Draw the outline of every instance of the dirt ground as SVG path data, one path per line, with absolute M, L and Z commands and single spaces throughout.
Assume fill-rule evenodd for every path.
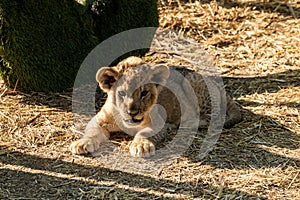
M 230 129 L 224 129 L 214 149 L 202 160 L 197 159 L 197 151 L 201 145 L 206 130 L 199 131 L 187 152 L 168 165 L 149 173 L 121 170 L 106 167 L 100 159 L 89 156 L 78 156 L 70 154 L 67 146 L 79 137 L 73 130 L 72 95 L 70 91 L 62 93 L 34 93 L 26 94 L 8 89 L 0 82 L 0 199 L 225 199 L 300 199 L 300 50 L 300 2 L 295 0 L 286 1 L 274 0 L 240 0 L 206 1 L 159 0 L 160 26 L 169 29 L 177 30 L 194 39 L 212 56 L 221 74 L 227 90 L 242 108 L 243 121 Z M 116 142 L 123 143 L 120 137 Z M 151 55 L 146 58 L 151 60 Z

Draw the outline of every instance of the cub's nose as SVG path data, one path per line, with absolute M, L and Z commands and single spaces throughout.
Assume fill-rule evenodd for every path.
M 139 106 L 137 102 L 133 100 L 135 99 L 131 98 L 130 98 L 128 102 L 127 113 L 129 115 L 133 117 L 134 116 L 138 114 L 139 110 Z
M 134 109 L 128 109 L 127 114 L 133 117 L 134 116 L 138 114 L 138 110 Z

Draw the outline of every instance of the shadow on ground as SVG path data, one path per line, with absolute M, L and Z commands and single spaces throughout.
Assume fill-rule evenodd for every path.
M 94 167 L 45 158 L 23 154 L 19 152 L 14 152 L 6 151 L 2 145 L 0 148 L 1 153 L 0 160 L 1 171 L 0 172 L 1 177 L 0 198 L 20 198 L 24 199 L 31 198 L 37 199 L 41 198 L 54 199 L 69 199 L 78 198 L 87 199 L 91 198 L 104 199 L 116 196 L 120 198 L 138 197 L 152 199 L 173 199 L 177 196 L 192 198 L 201 197 L 208 199 L 215 198 L 221 190 L 224 196 L 228 195 L 250 199 L 266 199 L 261 197 L 240 191 L 231 190 L 225 187 L 221 188 L 216 187 L 206 184 L 202 184 L 202 179 L 197 182 L 186 182 L 180 183 L 162 179 L 157 179 L 142 175 L 137 175 L 108 169 L 100 167 Z

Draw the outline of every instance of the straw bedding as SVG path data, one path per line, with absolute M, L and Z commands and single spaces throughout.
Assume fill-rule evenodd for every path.
M 197 152 L 205 134 L 205 130 L 199 131 L 188 151 L 171 164 L 151 173 L 127 172 L 106 168 L 97 158 L 71 155 L 68 149 L 69 144 L 78 137 L 73 130 L 73 117 L 71 105 L 71 92 L 59 93 L 36 93 L 26 94 L 6 89 L 1 80 L 0 85 L 0 199 L 300 199 L 300 42 L 300 2 L 295 0 L 287 1 L 248 0 L 200 1 L 159 0 L 160 26 L 181 32 L 199 42 L 200 46 L 212 56 L 222 76 L 226 89 L 240 105 L 244 116 L 243 121 L 232 128 L 224 130 L 213 150 L 202 160 L 197 159 Z M 153 51 L 145 59 L 154 62 L 180 63 L 169 57 L 166 60 Z M 116 138 L 115 143 L 126 149 L 127 139 Z

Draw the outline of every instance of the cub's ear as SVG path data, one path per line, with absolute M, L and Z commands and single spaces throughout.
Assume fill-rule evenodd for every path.
M 152 69 L 153 71 L 152 70 L 151 81 L 152 81 L 157 84 L 164 85 L 165 85 L 169 77 L 170 73 L 169 68 L 165 65 L 160 64 L 158 65 L 154 65 Z
M 116 66 L 126 69 L 130 67 L 135 67 L 144 63 L 144 61 L 140 58 L 135 56 L 131 56 L 127 58 L 118 63 L 118 65 Z
M 96 75 L 96 79 L 99 84 L 100 88 L 105 92 L 108 92 L 117 80 L 118 78 L 118 73 L 115 67 L 103 67 L 99 69 Z

